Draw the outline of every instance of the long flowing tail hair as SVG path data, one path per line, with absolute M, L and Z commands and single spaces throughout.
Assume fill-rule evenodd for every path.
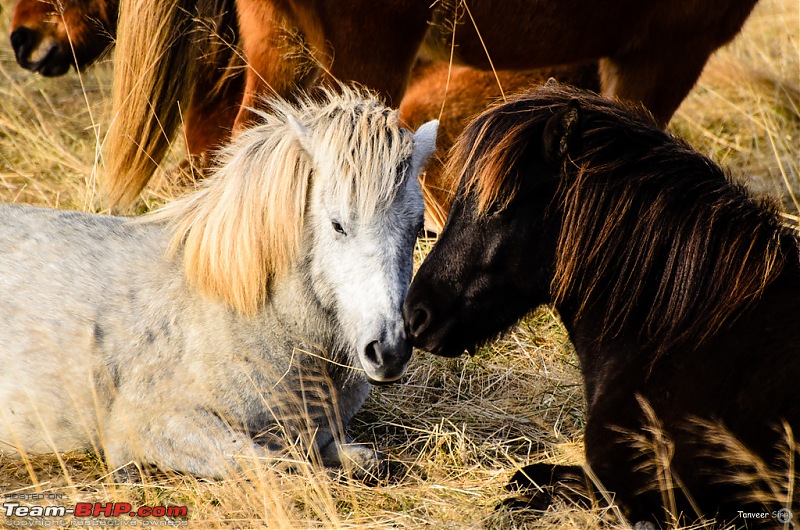
M 163 159 L 182 120 L 181 109 L 188 109 L 200 65 L 225 64 L 216 54 L 225 53 L 229 58 L 236 54 L 229 43 L 223 42 L 219 35 L 228 34 L 235 25 L 235 11 L 232 0 L 122 0 L 120 4 L 112 100 L 112 122 L 106 141 L 105 175 L 102 181 L 103 191 L 111 206 L 127 206 L 134 202 Z

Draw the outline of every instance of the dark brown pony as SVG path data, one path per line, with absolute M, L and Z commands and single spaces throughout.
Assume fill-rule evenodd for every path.
M 552 65 L 599 60 L 603 95 L 643 102 L 664 126 L 697 79 L 711 53 L 736 35 L 757 0 L 700 0 L 587 2 L 580 0 L 511 0 L 500 2 L 485 0 L 385 0 L 378 2 L 371 0 L 236 0 L 242 51 L 247 61 L 243 99 L 234 128 L 241 128 L 251 117 L 248 107 L 256 107 L 265 93 L 289 97 L 319 81 L 329 79 L 360 83 L 382 94 L 388 102 L 398 106 L 407 87 L 412 66 L 420 52 L 429 57 L 448 60 L 483 69 L 529 69 Z M 187 102 L 193 81 L 192 67 L 197 56 L 190 43 L 187 21 L 204 13 L 217 11 L 220 0 L 149 0 L 122 4 L 117 57 L 119 68 L 115 77 L 114 115 L 118 117 L 107 141 L 105 188 L 112 203 L 131 204 L 152 175 L 180 121 L 176 102 Z
M 744 526 L 779 526 L 800 510 L 796 461 L 800 453 L 791 440 L 800 432 L 800 325 L 800 250 L 796 233 L 783 225 L 773 206 L 752 198 L 714 163 L 659 127 L 645 111 L 551 83 L 486 111 L 471 124 L 455 144 L 446 172 L 461 183 L 443 232 L 412 283 L 404 307 L 407 330 L 416 346 L 439 355 L 456 356 L 495 336 L 539 304 L 555 304 L 580 359 L 587 400 L 585 442 L 587 466 L 529 465 L 511 479 L 524 497 L 516 501 L 543 510 L 561 494 L 580 501 L 603 487 L 632 522 L 653 525 L 706 516 Z

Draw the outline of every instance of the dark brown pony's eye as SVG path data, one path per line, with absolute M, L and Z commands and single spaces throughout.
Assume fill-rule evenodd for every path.
M 501 201 L 494 201 L 489 207 L 486 212 L 486 216 L 494 218 L 503 216 L 507 213 L 508 209 L 508 204 L 506 204 Z
M 331 221 L 333 229 L 338 233 L 347 236 L 346 232 L 342 226 L 338 221 L 334 220 Z

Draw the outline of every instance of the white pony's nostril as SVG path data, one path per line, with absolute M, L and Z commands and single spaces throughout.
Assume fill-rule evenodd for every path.
M 380 354 L 380 342 L 376 340 L 371 342 L 367 344 L 365 348 L 364 353 L 365 358 L 376 365 L 384 364 Z

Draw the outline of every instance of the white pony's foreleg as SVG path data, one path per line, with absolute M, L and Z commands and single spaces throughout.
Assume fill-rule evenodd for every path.
M 333 441 L 320 449 L 320 455 L 325 466 L 332 467 L 340 467 L 355 477 L 360 478 L 374 477 L 380 475 L 380 466 L 383 461 L 383 457 L 370 446 L 353 442 L 348 436 L 343 443 Z

